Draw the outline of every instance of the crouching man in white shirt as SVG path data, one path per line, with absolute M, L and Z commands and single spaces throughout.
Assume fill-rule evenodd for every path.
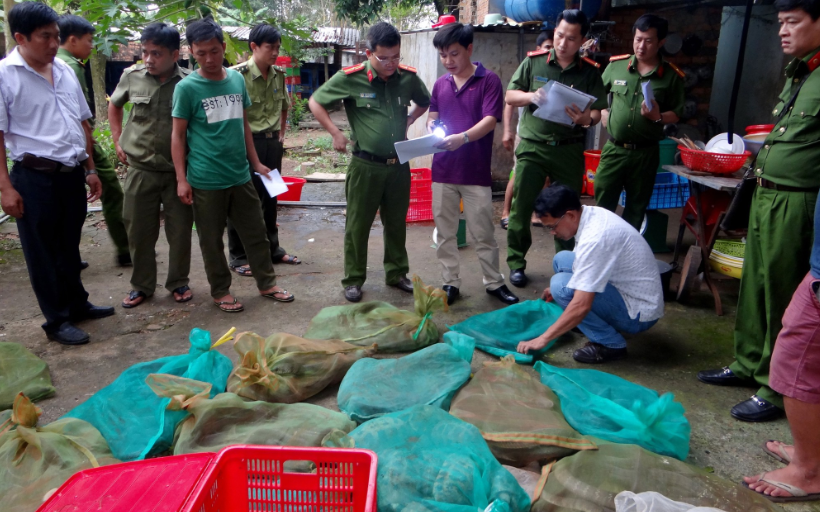
M 569 240 L 575 237 L 576 243 L 574 251 L 560 251 L 553 259 L 554 275 L 541 297 L 548 302 L 554 301 L 565 310 L 557 321 L 542 335 L 532 340 L 519 343 L 517 352 L 526 353 L 544 348 L 551 340 L 564 334 L 577 326 L 590 340 L 585 346 L 575 351 L 573 357 L 577 362 L 596 364 L 627 357 L 626 341 L 621 333 L 639 333 L 652 327 L 663 315 L 664 309 L 662 287 L 657 263 L 649 246 L 638 231 L 616 214 L 599 207 L 581 205 L 578 195 L 566 186 L 555 184 L 543 190 L 535 202 L 535 211 L 541 218 L 545 228 L 560 239 Z

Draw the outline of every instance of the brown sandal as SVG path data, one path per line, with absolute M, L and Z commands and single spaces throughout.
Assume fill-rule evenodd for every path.
M 293 294 L 289 294 L 286 290 L 279 290 L 271 293 L 261 294 L 262 297 L 270 298 L 279 302 L 283 302 L 286 303 L 295 301 L 295 296 Z M 276 295 L 285 295 L 285 298 L 280 298 Z
M 240 305 L 240 307 L 236 308 L 227 308 L 222 306 L 231 305 L 237 305 L 238 299 L 234 297 L 233 301 L 226 301 L 214 302 L 214 305 L 218 307 L 221 311 L 229 313 L 236 313 L 244 311 L 244 307 Z

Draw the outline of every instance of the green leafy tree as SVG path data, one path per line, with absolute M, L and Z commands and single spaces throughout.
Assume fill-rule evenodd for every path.
M 336 0 L 336 12 L 338 16 L 349 20 L 356 25 L 363 25 L 371 23 L 377 19 L 392 7 L 407 8 L 432 7 L 435 11 L 437 16 L 454 12 L 458 6 L 458 2 L 454 0 Z

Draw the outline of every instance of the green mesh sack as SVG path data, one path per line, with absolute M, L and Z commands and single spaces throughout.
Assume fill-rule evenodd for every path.
M 438 329 L 430 318 L 436 310 L 448 311 L 445 291 L 429 286 L 425 286 L 417 275 L 413 279 L 415 308 L 413 312 L 401 310 L 385 302 L 369 302 L 358 304 L 324 308 L 313 318 L 304 337 L 310 339 L 327 340 L 336 339 L 359 346 L 369 346 L 376 344 L 380 353 L 410 352 L 431 345 L 439 340 Z
M 71 410 L 66 416 L 85 420 L 97 428 L 106 440 L 117 458 L 124 461 L 138 460 L 161 454 L 171 448 L 176 425 L 185 418 L 186 412 L 166 410 L 169 399 L 158 397 L 145 382 L 146 377 L 153 373 L 172 374 L 210 383 L 212 396 L 225 391 L 227 379 L 232 370 L 233 365 L 229 358 L 212 349 L 231 338 L 234 328 L 212 347 L 210 333 L 194 327 L 188 338 L 191 344 L 188 354 L 171 356 L 134 365 L 125 370 L 116 380 L 90 397 L 87 401 Z
M 561 400 L 562 411 L 568 423 L 584 435 L 594 436 L 613 442 L 636 444 L 656 453 L 673 456 L 683 461 L 688 455 L 691 427 L 684 415 L 684 407 L 674 400 L 674 395 L 669 393 L 659 396 L 657 392 L 614 375 L 595 370 L 558 368 L 539 361 L 535 366 L 541 377 L 541 382 L 553 390 Z
M 498 512 L 528 512 L 530 500 L 513 476 L 495 459 L 476 428 L 435 407 L 422 405 L 375 419 L 360 426 L 348 436 L 353 447 L 374 450 L 378 457 L 378 512 L 482 512 L 493 503 L 491 510 Z
M 476 348 L 498 357 L 512 355 L 517 363 L 530 364 L 542 357 L 554 344 L 554 340 L 541 350 L 528 354 L 521 354 L 516 351 L 519 342 L 531 340 L 543 334 L 564 312 L 556 303 L 539 300 L 528 300 L 497 310 L 473 316 L 464 321 L 449 327 L 453 331 L 472 337 L 475 341 Z
M 12 415 L 2 415 L 6 418 L 0 425 L 0 501 L 2 510 L 12 512 L 34 512 L 42 503 L 47 493 L 57 488 L 76 472 L 100 466 L 118 463 L 99 431 L 87 422 L 71 418 L 64 418 L 44 426 L 36 426 L 42 411 L 21 393 L 14 401 Z
M 418 405 L 433 405 L 448 411 L 454 394 L 470 377 L 470 363 L 462 358 L 458 350 L 446 344 L 437 344 L 397 359 L 380 359 L 366 358 L 354 363 L 340 385 L 337 399 L 340 410 L 359 423 L 390 413 L 400 411 Z
M 529 368 L 517 365 L 512 356 L 506 356 L 500 361 L 486 364 L 455 396 L 450 409 L 452 415 L 478 428 L 495 457 L 503 464 L 521 466 L 537 461 L 550 461 L 579 451 L 596 449 L 595 443 L 585 438 L 568 424 L 562 415 L 558 398 L 549 388 L 540 383 L 537 375 Z
M 360 347 L 338 340 L 310 340 L 283 333 L 274 334 L 266 339 L 253 333 L 241 333 L 236 340 L 233 348 L 240 354 L 241 361 L 228 378 L 227 391 L 246 398 L 271 402 L 293 403 L 305 400 L 317 394 L 330 385 L 340 382 L 353 363 L 362 358 L 370 356 L 376 351 L 376 346 Z
M 209 399 L 210 384 L 168 375 L 150 375 L 147 380 L 148 384 L 158 395 L 169 399 L 168 408 L 188 416 L 178 426 L 175 434 L 173 454 L 177 455 L 202 452 L 216 452 L 229 445 L 239 444 L 316 447 L 322 446 L 323 440 L 330 435 L 336 436 L 353 430 L 357 425 L 343 414 L 316 405 L 303 403 L 292 404 L 272 403 L 261 401 L 247 401 L 232 393 L 221 393 Z
M 25 394 L 30 400 L 35 401 L 51 396 L 55 393 L 47 364 L 20 344 L 14 343 L 0 342 L 0 410 L 10 409 L 19 393 Z
M 706 471 L 673 458 L 655 454 L 636 445 L 628 444 L 615 444 L 598 440 L 598 450 L 580 452 L 544 467 L 536 492 L 538 499 L 533 503 L 532 512 L 600 512 L 606 510 L 615 510 L 615 496 L 622 491 L 631 491 L 636 493 L 652 491 L 657 492 L 672 500 L 703 507 L 714 507 L 727 512 L 773 512 L 782 510 L 762 496 L 745 488 L 739 483 L 728 481 Z

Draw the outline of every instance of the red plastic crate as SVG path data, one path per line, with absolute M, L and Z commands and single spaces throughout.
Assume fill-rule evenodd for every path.
M 185 503 L 191 492 L 216 454 L 212 453 L 194 454 L 160 458 L 112 465 L 81 471 L 71 477 L 39 508 L 37 512 L 144 512 L 178 512 Z
M 429 221 L 433 220 L 432 203 L 432 171 L 428 168 L 421 168 L 417 169 L 411 169 L 411 178 L 410 203 L 406 218 L 406 222 L 410 222 Z
M 181 512 L 313 511 L 328 512 L 376 512 L 376 497 L 377 455 L 370 450 L 281 447 L 238 445 L 222 449 L 199 481 Z M 310 461 L 317 467 L 314 473 L 294 473 L 285 469 L 285 462 Z

